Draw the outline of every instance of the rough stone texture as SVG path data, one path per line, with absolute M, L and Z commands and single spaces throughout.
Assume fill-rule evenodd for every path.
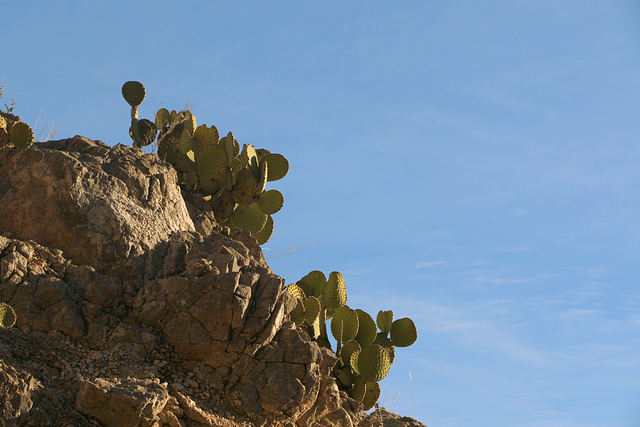
M 384 408 L 378 408 L 370 414 L 367 418 L 360 423 L 360 427 L 426 427 L 425 425 L 409 417 L 401 417 L 400 415 L 392 413 Z
M 0 148 L 0 204 L 9 212 L 0 219 L 0 301 L 11 304 L 18 316 L 16 327 L 0 332 L 0 425 L 147 426 L 355 426 L 364 418 L 360 405 L 338 389 L 330 373 L 336 361 L 332 352 L 321 348 L 288 319 L 295 302 L 285 290 L 285 281 L 270 270 L 256 241 L 248 232 L 219 227 L 205 201 L 179 192 L 171 166 L 137 150 L 120 145 L 113 148 L 80 137 L 37 145 L 34 149 L 19 151 L 10 147 Z
M 90 265 L 99 270 L 121 275 L 129 271 L 121 264 L 128 259 L 130 263 L 166 239 L 174 232 L 195 230 L 177 185 L 177 174 L 156 156 L 143 154 L 141 150 L 119 145 L 111 147 L 101 142 L 78 136 L 70 139 L 37 144 L 27 150 L 3 148 L 0 158 L 0 203 L 3 213 L 0 217 L 0 230 L 11 233 L 20 240 L 33 240 L 45 246 L 62 250 L 67 258 L 78 264 Z

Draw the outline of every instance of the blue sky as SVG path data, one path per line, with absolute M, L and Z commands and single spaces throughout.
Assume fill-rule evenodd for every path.
M 141 80 L 148 90 L 140 117 L 151 117 L 158 108 L 181 109 L 188 99 L 199 123 L 215 124 L 222 134 L 232 130 L 239 141 L 284 154 L 292 164 L 288 177 L 272 185 L 285 195 L 285 208 L 274 216 L 278 232 L 264 247 L 271 266 L 292 283 L 312 269 L 343 272 L 347 282 L 350 306 L 373 313 L 392 308 L 397 317 L 411 317 L 417 324 L 420 339 L 411 347 L 399 350 L 390 374 L 382 383 L 381 403 L 400 414 L 414 416 L 429 426 L 618 426 L 640 426 L 640 199 L 640 3 L 633 1 L 370 1 L 366 2 L 74 1 L 40 2 L 25 0 L 0 5 L 5 44 L 0 72 L 8 82 L 4 97 L 19 93 L 15 112 L 41 132 L 45 136 L 53 121 L 57 139 L 79 134 L 113 144 L 128 143 L 129 108 L 119 92 L 124 81 Z M 285 257 L 277 252 L 305 244 Z

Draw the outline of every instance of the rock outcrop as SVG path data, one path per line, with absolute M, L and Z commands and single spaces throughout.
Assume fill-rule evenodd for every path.
M 365 417 L 358 403 L 339 390 L 330 373 L 337 360 L 331 351 L 321 348 L 288 319 L 295 299 L 285 291 L 285 282 L 269 268 L 255 239 L 248 232 L 219 227 L 208 204 L 200 198 L 180 192 L 172 166 L 141 150 L 121 145 L 111 146 L 79 136 L 69 139 L 37 144 L 24 151 L 0 144 L 0 301 L 10 304 L 17 313 L 17 326 L 0 333 L 0 425 L 139 426 L 357 426 Z

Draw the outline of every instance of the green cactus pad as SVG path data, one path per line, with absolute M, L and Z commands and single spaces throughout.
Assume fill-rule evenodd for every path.
M 193 151 L 194 147 L 194 141 L 191 135 L 187 129 L 185 129 L 180 133 L 180 137 L 178 141 L 178 147 L 179 151 L 185 154 L 190 151 Z
M 274 221 L 270 214 L 267 217 L 267 221 L 264 227 L 254 236 L 258 242 L 259 245 L 263 245 L 268 241 L 272 234 L 274 229 Z
M 155 119 L 155 124 L 158 129 L 162 129 L 169 125 L 171 116 L 170 117 L 170 113 L 166 108 L 162 108 L 156 112 Z
M 190 111 L 189 113 L 189 117 L 187 117 L 184 123 L 184 129 L 188 131 L 189 131 L 190 135 L 194 135 L 195 131 L 197 127 L 197 123 L 195 115 L 193 115 Z
M 301 300 L 297 300 L 297 304 L 290 314 L 291 320 L 292 321 L 297 325 L 301 325 L 304 321 L 304 313 L 305 311 L 304 306 Z
M 312 325 L 318 318 L 320 311 L 321 307 L 320 303 L 318 299 L 312 296 L 308 298 L 303 301 L 305 311 L 304 312 L 304 318 L 307 324 Z
M 17 122 L 13 124 L 13 125 L 9 133 L 9 142 L 17 148 L 24 149 L 29 148 L 34 142 L 34 133 L 32 128 L 27 123 L 21 122 Z
M 267 162 L 269 166 L 268 181 L 275 181 L 281 179 L 288 173 L 289 167 L 289 163 L 287 159 L 283 156 L 281 154 L 269 153 L 262 160 Z
M 323 300 L 324 306 L 328 309 L 337 309 L 347 303 L 347 293 L 345 281 L 343 275 L 340 273 L 335 271 L 330 274 L 323 292 Z
M 358 317 L 356 312 L 345 305 L 337 308 L 331 321 L 331 330 L 333 335 L 337 342 L 344 343 L 355 338 L 358 332 Z
M 219 140 L 219 134 L 217 128 L 214 126 L 208 127 L 204 124 L 197 127 L 194 132 L 193 136 L 196 142 L 197 150 L 201 151 L 209 147 L 216 146 Z M 226 165 L 226 152 L 225 154 L 225 167 Z
M 236 177 L 235 184 L 232 190 L 232 195 L 235 202 L 242 205 L 251 205 L 256 201 L 260 194 L 257 187 L 257 182 L 248 168 L 244 168 L 239 171 Z M 224 151 L 223 147 L 219 146 L 218 147 Z M 226 153 L 225 158 L 226 160 Z
M 271 215 L 277 213 L 283 206 L 284 202 L 284 198 L 281 192 L 277 191 L 279 190 L 272 189 L 261 194 L 257 202 L 259 208 L 266 214 Z
M 5 303 L 0 302 L 0 329 L 7 329 L 12 327 L 16 323 L 17 317 L 15 312 L 11 306 Z
M 142 103 L 145 97 L 146 93 L 145 87 L 141 83 L 137 81 L 128 81 L 123 84 L 122 89 L 122 94 L 127 103 L 133 107 L 136 107 Z
M 149 120 L 145 119 L 137 120 L 133 126 L 133 127 L 137 126 L 137 135 L 138 141 L 134 136 L 134 147 L 144 147 L 150 145 L 156 139 L 157 133 L 157 129 L 154 123 Z M 133 131 L 133 135 L 136 135 L 135 131 Z
M 347 366 L 345 366 L 338 371 L 337 376 L 341 384 L 345 387 L 350 387 L 352 386 L 354 377 L 351 368 Z
M 355 338 L 355 339 L 362 347 L 366 347 L 370 344 L 374 343 L 377 335 L 377 330 L 376 325 L 374 321 L 370 315 L 362 310 L 356 309 L 359 324 L 358 333 Z
M 267 216 L 256 207 L 253 205 L 245 207 L 241 206 L 237 207 L 229 219 L 229 221 L 233 227 L 248 230 L 255 236 L 264 226 L 267 220 Z
M 226 169 L 226 154 L 223 147 L 216 145 L 208 146 L 202 150 L 198 151 L 195 157 L 197 170 L 201 181 L 210 180 L 215 180 L 223 176 L 224 172 Z
M 364 397 L 366 389 L 366 382 L 361 376 L 357 375 L 352 379 L 353 386 L 348 392 L 349 396 L 355 400 L 362 401 Z
M 413 344 L 417 339 L 417 331 L 414 323 L 411 319 L 407 318 L 403 318 L 397 320 L 393 322 L 390 333 L 392 342 L 394 346 L 401 347 L 407 347 Z
M 307 296 L 314 296 L 320 298 L 322 294 L 327 281 L 326 277 L 323 272 L 316 270 L 309 273 L 297 282 L 297 285 L 301 287 L 304 291 Z
M 350 365 L 350 360 L 353 353 L 361 350 L 361 346 L 358 342 L 354 340 L 349 341 L 345 342 L 340 350 L 340 357 L 345 365 Z
M 259 164 L 259 175 L 257 180 L 257 184 L 256 188 L 259 195 L 260 194 L 264 192 L 267 184 L 268 164 L 265 162 L 263 162 Z
M 356 374 L 360 375 L 358 364 L 359 355 L 361 351 L 362 350 L 359 350 L 352 352 L 351 356 L 350 356 L 348 365 L 349 365 Z
M 381 391 L 379 384 L 376 381 L 375 383 L 367 382 L 365 392 L 362 401 L 363 407 L 363 411 L 367 411 L 374 407 L 374 406 L 378 401 Z
M 377 316 L 376 322 L 379 329 L 385 334 L 390 332 L 393 319 L 393 313 L 391 310 L 387 311 L 380 310 Z
M 394 345 L 384 332 L 379 332 L 376 337 L 374 343 L 380 345 L 384 347 L 391 347 Z
M 307 299 L 306 298 L 305 291 L 296 284 L 291 284 L 287 287 L 287 291 L 294 296 L 301 300 Z
M 379 382 L 387 376 L 391 365 L 390 357 L 388 351 L 380 345 L 374 344 L 370 344 L 369 346 L 363 347 L 359 353 L 353 353 L 357 355 L 357 372 L 364 378 L 366 382 Z
M 246 144 L 245 143 L 243 153 L 245 158 L 246 164 L 256 180 L 260 180 L 260 174 L 258 160 L 257 155 L 255 149 L 252 145 Z
M 386 349 L 389 354 L 391 365 L 394 361 L 395 357 L 395 350 L 391 341 L 387 336 L 387 334 L 383 333 L 378 333 L 374 343 L 379 345 Z

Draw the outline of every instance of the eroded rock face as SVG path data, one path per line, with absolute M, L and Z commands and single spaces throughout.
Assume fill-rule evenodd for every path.
M 3 213 L 0 217 L 0 230 L 11 233 L 21 240 L 33 240 L 49 248 L 62 250 L 67 258 L 78 264 L 90 265 L 101 271 L 108 271 L 121 276 L 132 271 L 126 266 L 167 238 L 174 232 L 195 230 L 180 192 L 175 171 L 153 155 L 144 155 L 141 150 L 121 145 L 110 147 L 104 143 L 77 136 L 70 139 L 36 144 L 28 150 L 19 150 L 6 146 L 0 153 L 0 205 Z
M 17 313 L 17 327 L 0 332 L 0 403 L 0 418 L 8 425 L 141 426 L 355 426 L 362 420 L 361 406 L 339 391 L 331 375 L 336 356 L 316 344 L 288 319 L 295 299 L 285 291 L 285 281 L 270 270 L 255 239 L 247 232 L 218 227 L 206 205 L 189 194 L 186 206 L 169 165 L 125 146 L 110 147 L 78 137 L 21 151 L 0 147 L 0 207 L 9 206 L 0 221 L 0 301 L 9 303 Z

